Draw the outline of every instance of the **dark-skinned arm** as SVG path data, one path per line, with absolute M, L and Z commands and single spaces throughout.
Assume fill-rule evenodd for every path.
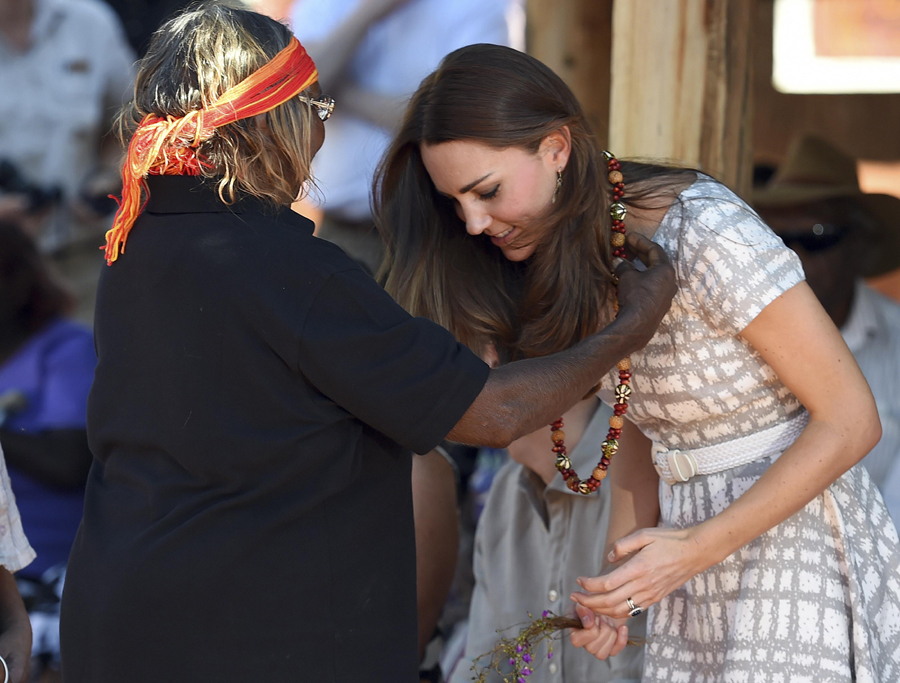
M 8 464 L 23 473 L 49 486 L 62 489 L 73 489 L 84 485 L 93 458 L 88 445 L 86 429 L 61 429 L 37 433 L 30 433 L 8 430 L 0 430 L 0 444 Z
M 628 247 L 648 268 L 642 272 L 637 271 L 631 263 L 623 262 L 617 269 L 620 310 L 617 319 L 603 330 L 583 340 L 568 350 L 540 358 L 519 361 L 491 370 L 484 388 L 447 437 L 453 441 L 504 448 L 516 439 L 547 425 L 583 398 L 618 361 L 647 344 L 669 308 L 676 289 L 674 272 L 663 250 L 646 238 L 634 233 L 628 236 Z

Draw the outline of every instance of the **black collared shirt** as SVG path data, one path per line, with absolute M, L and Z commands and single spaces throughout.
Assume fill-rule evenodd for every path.
M 226 207 L 209 186 L 192 177 L 149 178 L 150 199 L 118 261 L 104 271 L 98 296 L 95 334 L 99 361 L 89 403 L 88 430 L 95 461 L 89 478 L 84 518 L 70 561 L 62 614 L 63 673 L 67 683 L 403 682 L 416 680 L 416 582 L 410 482 L 410 451 L 426 452 L 446 435 L 481 390 L 488 368 L 441 327 L 408 315 L 340 249 L 312 236 L 312 223 L 288 211 L 274 211 L 253 200 Z

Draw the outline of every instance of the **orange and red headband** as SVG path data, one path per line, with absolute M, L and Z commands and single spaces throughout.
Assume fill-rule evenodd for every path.
M 105 255 L 108 264 L 112 264 L 124 250 L 130 230 L 145 204 L 141 199 L 142 189 L 146 190 L 145 177 L 149 175 L 200 175 L 202 161 L 195 151 L 199 144 L 212 136 L 214 130 L 222 126 L 267 112 L 286 102 L 316 82 L 318 74 L 314 63 L 298 40 L 293 37 L 288 46 L 279 52 L 270 62 L 224 93 L 208 107 L 177 118 L 148 115 L 141 121 L 130 142 L 124 164 L 122 197 L 111 228 L 106 235 Z

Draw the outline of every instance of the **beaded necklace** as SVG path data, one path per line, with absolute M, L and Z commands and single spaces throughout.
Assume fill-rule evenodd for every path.
M 626 357 L 617 364 L 619 375 L 619 383 L 615 389 L 616 404 L 614 408 L 614 414 L 609 421 L 610 427 L 605 440 L 601 445 L 602 457 L 588 479 L 582 481 L 571 467 L 565 444 L 564 422 L 561 416 L 550 425 L 553 446 L 552 451 L 556 456 L 555 465 L 569 488 L 574 492 L 588 495 L 597 490 L 606 476 L 611 459 L 619 449 L 619 440 L 632 391 L 630 384 L 632 375 L 630 358 Z M 611 152 L 603 151 L 608 167 L 608 180 L 612 187 L 612 196 L 613 202 L 610 207 L 610 214 L 612 221 L 612 230 L 611 243 L 613 248 L 612 255 L 619 258 L 625 258 L 625 225 L 626 207 L 621 201 L 625 187 L 620 163 Z M 618 314 L 618 301 L 616 300 L 614 309 Z

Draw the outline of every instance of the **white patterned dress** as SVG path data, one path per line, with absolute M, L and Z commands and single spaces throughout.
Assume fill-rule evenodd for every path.
M 650 609 L 643 681 L 674 683 L 761 683 L 900 682 L 900 550 L 897 533 L 881 497 L 862 466 L 855 466 L 801 511 L 683 586 Z M 757 352 L 738 335 L 773 300 L 805 278 L 798 259 L 735 194 L 703 175 L 671 207 L 654 237 L 675 264 L 679 285 L 672 307 L 648 347 L 632 356 L 634 393 L 628 415 L 649 438 L 670 448 L 688 449 L 719 444 L 801 417 L 804 409 Z M 673 485 L 660 481 L 661 526 L 679 528 L 694 526 L 722 511 L 758 480 L 777 455 Z M 610 403 L 613 373 L 605 381 L 599 396 Z

